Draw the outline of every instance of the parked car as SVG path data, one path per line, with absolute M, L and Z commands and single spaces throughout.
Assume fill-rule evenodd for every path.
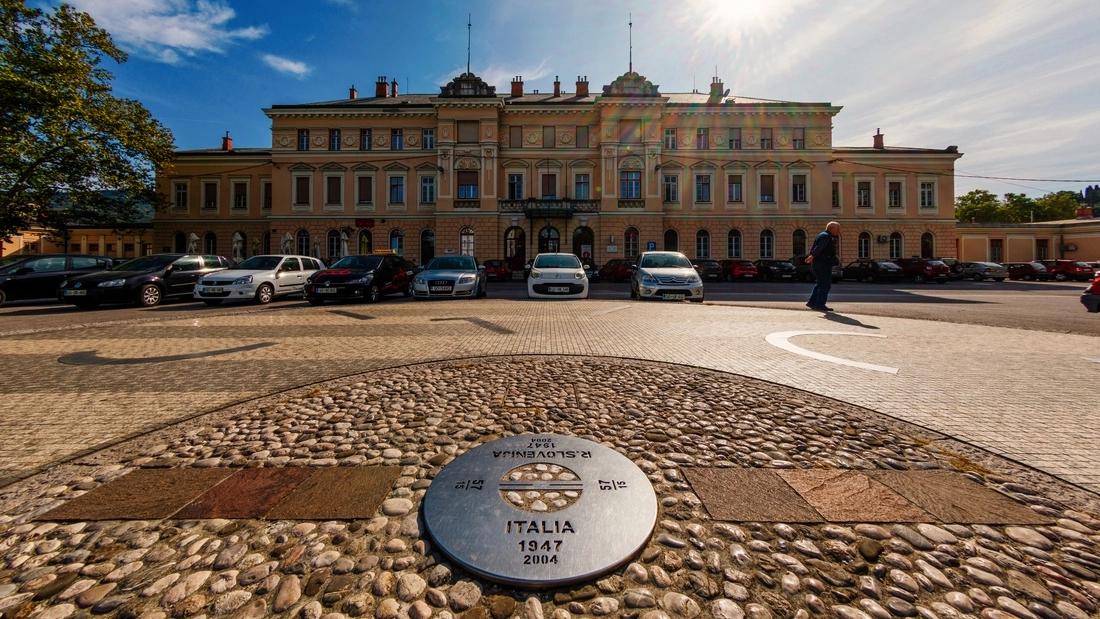
M 34 255 L 15 256 L 0 267 L 0 306 L 8 301 L 56 298 L 58 285 L 69 277 L 108 269 L 116 263 L 108 257 L 65 254 L 40 254 Z
M 709 259 L 702 259 L 698 258 L 692 261 L 692 265 L 700 276 L 703 281 L 721 281 L 723 274 L 723 270 L 721 265 L 717 260 Z
M 795 268 L 795 279 L 799 279 L 808 282 L 816 282 L 816 276 L 813 272 L 810 264 L 806 264 L 805 260 L 808 254 L 793 256 L 789 261 Z M 843 279 L 843 268 L 839 265 L 834 265 L 832 269 L 832 280 L 835 284 Z
M 486 260 L 483 264 L 486 277 L 490 281 L 494 280 L 507 281 L 512 279 L 513 271 L 504 260 L 494 260 Z
M 945 284 L 950 278 L 950 268 L 941 261 L 933 259 L 915 258 L 906 258 L 891 260 L 901 268 L 905 276 L 917 283 L 933 281 L 939 284 Z
M 1049 272 L 1043 264 L 1038 262 L 1020 262 L 1018 263 L 1005 263 L 1004 265 L 1008 270 L 1010 279 L 1015 280 L 1022 280 L 1029 281 L 1034 280 L 1045 281 L 1053 279 L 1053 274 Z
M 1081 301 L 1089 313 L 1096 313 L 1100 312 L 1100 277 L 1097 277 L 1081 296 Z
M 620 281 L 629 281 L 637 267 L 637 260 L 632 258 L 630 259 L 612 259 L 605 263 L 600 269 L 600 277 L 609 281 L 615 282 Z
M 346 300 L 357 300 L 372 303 L 379 301 L 384 295 L 400 293 L 407 297 L 412 294 L 410 284 L 410 265 L 402 257 L 392 254 L 349 255 L 338 260 L 329 268 L 317 271 L 306 278 L 303 291 L 306 299 L 311 305 L 322 305 L 325 301 Z
M 216 306 L 227 300 L 251 300 L 259 304 L 266 304 L 275 298 L 302 293 L 307 278 L 314 273 L 325 268 L 320 260 L 307 256 L 259 255 L 248 258 L 231 269 L 215 272 L 198 279 L 193 296 L 209 305 Z
M 72 304 L 82 309 L 89 309 L 102 304 L 134 303 L 144 307 L 154 307 L 169 298 L 192 299 L 196 282 L 205 275 L 228 268 L 233 263 L 225 256 L 188 254 L 156 254 L 136 258 L 115 266 L 109 270 L 72 277 L 61 283 L 56 292 L 58 298 L 63 302 Z
M 1094 271 L 1088 263 L 1082 261 L 1066 260 L 1043 260 L 1042 264 L 1052 273 L 1053 277 L 1056 281 L 1065 281 L 1069 280 L 1082 281 L 1091 281 L 1094 277 Z
M 954 280 L 962 278 L 962 268 L 963 262 L 955 258 L 941 258 L 937 257 L 932 259 L 942 261 L 950 269 L 949 279 Z
M 729 259 L 729 260 L 720 261 L 723 269 L 723 280 L 730 282 L 740 279 L 747 280 L 757 280 L 759 276 L 757 268 L 752 262 L 747 260 Z
M 644 252 L 638 257 L 637 266 L 631 278 L 630 294 L 633 299 L 687 300 L 701 303 L 704 299 L 704 283 L 686 256 L 678 252 Z
M 1095 262 L 1089 262 L 1088 265 L 1094 269 L 1094 277 L 1100 278 L 1100 260 Z
M 478 298 L 487 296 L 487 277 L 483 267 L 479 267 L 476 259 L 470 256 L 455 255 L 433 258 L 413 280 L 412 293 L 416 299 L 437 298 Z
M 796 275 L 796 270 L 794 265 L 788 261 L 763 259 L 758 260 L 753 263 L 757 269 L 761 281 L 795 281 Z
M 1004 281 L 1009 275 L 1008 269 L 1001 264 L 990 262 L 964 262 L 960 272 L 961 279 L 971 279 L 978 282 L 988 279 L 992 279 L 998 282 Z
M 581 265 L 590 283 L 600 282 L 600 267 L 598 266 L 588 258 L 581 258 Z
M 850 263 L 842 269 L 843 278 L 869 282 L 900 282 L 904 277 L 902 269 L 892 262 L 877 260 L 861 260 Z
M 527 286 L 528 298 L 575 298 L 586 299 L 589 295 L 589 283 L 579 258 L 573 254 L 563 253 L 541 253 L 534 258 Z

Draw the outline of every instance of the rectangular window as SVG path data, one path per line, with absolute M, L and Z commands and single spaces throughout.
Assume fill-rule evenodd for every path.
M 620 198 L 625 199 L 635 199 L 640 198 L 640 183 L 641 173 L 638 171 L 622 171 L 620 174 Z
M 404 177 L 396 176 L 389 179 L 389 204 L 404 204 Z
M 711 202 L 711 176 L 708 174 L 697 174 L 695 177 L 695 202 L 700 203 L 700 202 L 707 203 Z
M 478 131 L 479 123 L 476 121 L 458 121 L 457 124 L 457 141 L 460 143 L 478 143 Z
M 859 181 L 857 184 L 857 207 L 867 208 L 871 207 L 871 182 L 867 181 Z
M 357 178 L 357 187 L 358 193 L 357 202 L 360 204 L 369 204 L 373 203 L 373 177 L 369 176 L 361 176 Z
M 729 258 L 742 258 L 742 238 L 740 233 L 736 231 L 731 231 L 727 237 L 727 252 Z
M 551 200 L 556 199 L 556 192 L 557 174 L 542 174 L 542 193 L 541 195 L 542 199 L 549 199 Z
M 728 145 L 731 150 L 738 150 L 742 148 L 741 137 L 741 128 L 729 128 Z
M 759 241 L 760 258 L 772 258 L 774 249 L 774 240 L 773 235 L 769 233 L 767 234 L 761 233 Z
M 175 208 L 184 209 L 188 208 L 188 183 L 184 182 L 174 183 L 174 195 L 175 193 L 174 204 Z
M 360 129 L 360 137 L 359 150 L 366 151 L 372 150 L 372 129 Z
M 792 149 L 805 149 L 805 129 L 800 127 L 793 129 L 792 144 Z
M 990 239 L 990 261 L 999 263 L 1003 261 L 1004 258 L 1003 253 L 1003 239 Z
M 664 131 L 664 148 L 667 150 L 674 150 L 677 146 L 677 132 L 675 128 L 666 128 Z
M 701 259 L 710 257 L 710 249 L 709 244 L 710 238 L 708 234 L 696 234 L 696 257 Z
M 310 205 L 310 178 L 305 176 L 300 176 L 295 178 L 295 195 L 294 204 L 299 205 Z
M 697 129 L 695 148 L 704 150 L 709 148 L 709 129 L 704 128 Z
M 902 183 L 897 181 L 892 181 L 888 183 L 888 195 L 887 193 L 888 202 L 887 207 L 900 208 L 902 205 Z
M 833 208 L 841 208 L 840 195 L 840 182 L 834 180 L 831 184 L 831 204 Z
M 861 234 L 857 240 L 857 259 L 869 259 L 871 254 L 870 250 L 871 238 L 869 234 Z
M 519 148 L 523 146 L 522 139 L 522 127 L 514 126 L 509 127 L 509 147 L 514 148 Z
M 772 128 L 761 128 L 760 147 L 762 149 L 772 149 Z
M 421 185 L 420 202 L 423 204 L 430 204 L 435 203 L 436 199 L 435 196 L 436 192 L 435 177 L 430 176 L 421 177 Z
M 577 148 L 588 148 L 589 144 L 589 126 L 576 126 L 576 138 L 575 143 Z
M 337 129 L 329 129 L 329 150 L 336 151 L 340 150 L 341 146 L 341 130 Z
M 209 209 L 213 209 L 217 208 L 217 203 L 218 183 L 204 183 L 203 208 Z
M 663 180 L 663 193 L 665 202 L 679 202 L 678 191 L 678 175 L 664 175 Z
M 325 179 L 326 196 L 325 205 L 337 205 L 342 204 L 341 178 L 337 176 L 327 176 Z
M 307 128 L 298 130 L 298 135 L 297 150 L 302 151 L 308 151 L 310 144 L 310 132 Z
M 1035 260 L 1046 260 L 1049 256 L 1049 243 L 1048 239 L 1037 239 L 1035 247 Z
M 920 208 L 935 208 L 935 182 L 920 182 Z
M 235 182 L 233 185 L 233 208 L 238 209 L 246 209 L 248 206 L 248 184 L 243 182 Z
M 776 201 L 775 188 L 775 176 L 768 174 L 760 176 L 760 202 L 765 203 L 773 203 Z
M 576 199 L 581 200 L 585 200 L 590 199 L 590 174 L 577 174 L 575 177 L 575 190 L 574 194 Z
M 423 150 L 431 150 L 435 148 L 435 129 L 423 129 L 421 142 Z
M 520 200 L 524 199 L 523 182 L 523 174 L 508 174 L 508 199 L 513 200 Z
M 641 121 L 635 120 L 620 120 L 620 143 L 627 143 L 636 144 L 642 142 Z
M 554 148 L 556 145 L 555 132 L 555 128 L 551 126 L 544 126 L 542 131 L 543 137 L 543 148 Z
M 807 177 L 803 174 L 794 174 L 792 177 L 792 202 L 801 203 L 807 202 L 807 194 L 806 187 Z
M 270 210 L 273 205 L 273 184 L 269 181 L 262 181 L 261 186 L 262 210 Z
M 391 139 L 390 150 L 396 151 L 403 150 L 403 129 L 391 129 Z
M 458 186 L 458 199 L 478 199 L 478 171 L 461 171 L 456 174 Z
M 728 191 L 727 198 L 729 202 L 743 202 L 743 197 L 742 189 L 743 187 L 743 177 L 739 174 L 729 174 L 727 177 L 727 183 Z

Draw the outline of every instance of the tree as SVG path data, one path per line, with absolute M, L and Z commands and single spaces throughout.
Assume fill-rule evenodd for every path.
M 970 191 L 962 196 L 957 197 L 955 203 L 955 213 L 957 221 L 964 223 L 978 223 L 1002 221 L 1001 205 L 997 196 L 988 191 L 979 189 Z
M 1080 203 L 1078 195 L 1071 191 L 1060 191 L 1045 195 L 1035 200 L 1036 212 L 1034 221 L 1052 221 L 1074 219 Z
M 128 56 L 115 45 L 107 32 L 97 27 L 90 16 L 62 3 L 52 14 L 27 7 L 22 0 L 0 0 L 0 238 L 9 239 L 14 232 L 36 225 L 55 231 L 72 222 L 114 227 L 137 220 L 144 205 L 161 206 L 163 199 L 154 194 L 155 170 L 169 164 L 174 147 L 172 135 L 138 102 L 113 96 L 111 86 L 112 74 L 99 65 L 106 59 L 124 63 Z
M 1006 193 L 1004 197 L 1002 208 L 1003 218 L 998 221 L 1009 223 L 1024 223 L 1034 221 L 1044 221 L 1037 212 L 1036 201 L 1025 194 Z

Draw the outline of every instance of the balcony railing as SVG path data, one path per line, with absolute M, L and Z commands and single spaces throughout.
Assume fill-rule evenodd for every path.
M 641 199 L 618 199 L 618 205 L 619 209 L 635 209 L 644 210 L 645 206 L 645 200 Z
M 473 210 L 480 209 L 480 200 L 476 199 L 456 199 L 454 202 L 454 206 L 455 210 Z
M 525 200 L 499 200 L 499 208 L 501 212 L 514 213 L 523 213 L 530 219 L 552 217 L 570 217 L 576 213 L 595 213 L 599 211 L 600 200 L 558 199 L 529 199 Z

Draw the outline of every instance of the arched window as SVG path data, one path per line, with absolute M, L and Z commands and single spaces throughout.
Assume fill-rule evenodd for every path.
M 177 232 L 174 236 L 174 251 L 177 253 L 182 253 L 186 252 L 187 242 L 186 235 L 182 232 Z
M 327 259 L 331 262 L 342 257 L 340 232 L 337 230 L 329 230 L 326 236 Z
M 710 258 L 710 235 L 708 230 L 702 229 L 697 231 L 695 239 L 695 257 L 700 259 L 705 258 Z
M 793 255 L 801 255 L 807 253 L 807 236 L 806 231 L 800 228 L 795 230 L 792 235 L 792 249 Z
M 265 232 L 262 237 L 261 247 L 260 250 L 262 254 L 271 254 L 271 232 Z
M 519 227 L 511 227 L 506 231 L 505 238 L 504 254 L 510 268 L 514 270 L 519 270 L 523 268 L 526 260 L 526 250 L 525 231 Z
M 304 229 L 299 229 L 296 234 L 296 254 L 306 256 L 310 255 L 310 236 L 308 231 Z
M 364 229 L 359 231 L 358 240 L 358 253 L 361 255 L 367 255 L 373 253 L 373 236 L 371 231 L 367 229 Z
M 664 251 L 678 251 L 678 232 L 673 229 L 665 230 L 664 237 Z
M 593 258 L 594 246 L 594 234 L 591 228 L 585 226 L 581 226 L 574 229 L 572 245 L 573 253 L 583 259 L 590 260 Z
M 763 259 L 769 259 L 774 257 L 774 233 L 771 229 L 766 229 L 761 231 L 759 239 L 759 257 Z
M 207 232 L 203 238 L 203 253 L 207 255 L 217 255 L 217 237 L 215 233 L 211 232 Z
M 900 232 L 892 232 L 889 238 L 889 259 L 900 259 L 903 255 L 903 239 Z
M 539 232 L 538 249 L 538 253 L 551 253 L 559 251 L 560 243 L 560 235 L 557 229 L 549 225 L 542 228 Z
M 431 229 L 425 229 L 421 231 L 420 240 L 420 264 L 425 264 L 429 261 L 434 258 L 435 252 L 435 232 Z
M 728 258 L 742 258 L 742 234 L 740 230 L 732 229 L 728 232 L 727 239 L 727 254 Z
M 624 257 L 631 258 L 638 256 L 640 252 L 639 250 L 640 244 L 639 237 L 639 233 L 637 229 L 633 227 L 628 227 L 624 233 Z
M 871 259 L 871 242 L 872 240 L 870 232 L 862 232 L 858 235 L 857 242 L 857 259 Z
M 460 254 L 467 256 L 475 256 L 475 231 L 470 227 L 463 227 L 460 232 Z
M 924 232 L 921 237 L 921 257 L 927 259 L 933 258 L 935 255 L 935 236 L 930 232 Z
M 389 236 L 390 244 L 390 248 L 397 256 L 404 256 L 404 246 L 403 239 L 404 235 L 402 229 L 392 229 Z

